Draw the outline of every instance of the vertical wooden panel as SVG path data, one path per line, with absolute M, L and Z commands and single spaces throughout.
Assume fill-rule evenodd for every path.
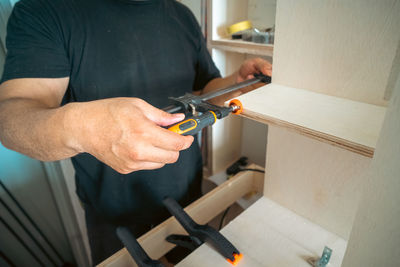
M 305 89 L 354 100 L 379 105 L 387 105 L 384 96 L 400 36 L 400 1 L 394 0 L 373 1 L 357 0 L 352 1 L 344 0 L 280 0 L 277 5 L 276 26 L 276 34 L 274 50 L 274 61 L 273 82 L 279 84 L 297 88 Z
M 345 256 L 343 266 L 347 267 L 358 266 L 370 267 L 381 266 L 400 266 L 400 163 L 400 144 L 399 140 L 400 132 L 400 79 L 398 79 L 393 98 L 389 107 L 380 138 L 378 142 L 374 160 L 368 174 L 364 179 L 365 185 L 364 191 L 348 245 L 348 249 Z
M 269 125 L 266 167 L 266 176 L 264 192 L 265 196 L 285 207 L 305 217 L 347 240 L 348 240 L 356 211 L 359 198 L 361 193 L 359 189 L 363 182 L 360 177 L 369 166 L 371 159 L 367 157 L 318 141 L 283 128 Z

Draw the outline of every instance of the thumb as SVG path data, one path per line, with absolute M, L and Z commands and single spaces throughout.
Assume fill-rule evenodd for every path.
M 147 117 L 151 120 L 160 126 L 168 126 L 176 123 L 182 121 L 185 117 L 186 116 L 182 113 L 170 114 L 161 110 L 160 109 L 161 112 L 154 117 Z
M 144 116 L 155 123 L 160 126 L 168 126 L 183 120 L 186 116 L 182 113 L 171 114 L 166 112 L 151 105 L 144 101 L 140 103 L 140 108 L 143 112 Z

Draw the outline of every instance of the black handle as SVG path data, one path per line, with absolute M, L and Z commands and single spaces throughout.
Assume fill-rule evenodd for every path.
M 225 258 L 235 262 L 235 255 L 239 255 L 240 253 L 223 235 L 211 227 L 207 225 L 200 225 L 195 222 L 183 209 L 175 200 L 167 196 L 163 201 L 164 204 L 169 211 L 178 221 L 182 226 L 189 234 L 189 235 L 198 239 L 203 242 L 208 242 L 212 244 Z
M 260 82 L 267 83 L 267 84 L 271 83 L 271 76 L 268 76 L 260 73 L 256 73 L 255 75 L 254 73 L 254 77 L 260 80 Z
M 128 228 L 120 226 L 116 230 L 117 235 L 127 249 L 128 251 L 139 267 L 166 267 L 161 262 L 154 260 L 151 259 L 144 250 L 141 246 Z

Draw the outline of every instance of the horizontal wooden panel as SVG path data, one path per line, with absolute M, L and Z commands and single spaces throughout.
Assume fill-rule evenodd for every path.
M 244 107 L 243 116 L 248 117 L 266 123 L 270 123 L 286 127 L 319 140 L 333 144 L 361 154 L 367 156 L 372 157 L 376 143 L 382 124 L 386 108 L 383 107 L 317 93 L 306 90 L 298 89 L 275 84 L 270 84 L 239 97 Z
M 224 50 L 233 52 L 250 54 L 255 55 L 272 57 L 273 55 L 273 45 L 267 44 L 262 44 L 251 42 L 244 41 L 240 40 L 220 39 L 218 40 L 212 40 L 210 43 L 210 47 L 212 48 Z
M 339 237 L 331 233 L 296 214 L 286 209 L 265 197 L 262 198 L 236 218 L 221 231 L 236 247 L 243 254 L 243 258 L 237 266 L 255 267 L 266 266 L 276 266 L 285 267 L 299 266 L 309 267 L 310 265 L 307 261 L 310 259 L 320 257 L 325 246 L 330 247 L 333 251 L 329 266 L 340 266 L 345 252 L 347 242 Z M 178 267 L 231 266 L 222 256 L 207 244 L 204 244 L 177 265 Z

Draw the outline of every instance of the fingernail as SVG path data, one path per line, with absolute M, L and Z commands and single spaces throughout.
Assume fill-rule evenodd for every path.
M 177 119 L 183 120 L 185 116 L 183 113 L 177 113 L 172 115 Z

